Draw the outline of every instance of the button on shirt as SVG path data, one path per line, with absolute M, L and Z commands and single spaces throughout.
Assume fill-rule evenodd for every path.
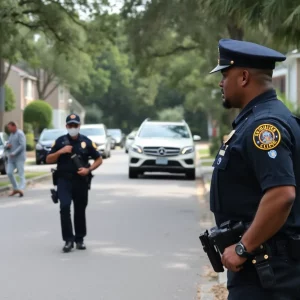
M 80 134 L 77 139 L 72 139 L 68 134 L 60 137 L 55 141 L 53 145 L 49 154 L 55 153 L 62 148 L 68 145 L 72 146 L 72 153 L 63 154 L 58 158 L 57 165 L 57 170 L 75 174 L 77 173 L 77 168 L 71 158 L 72 154 L 77 154 L 81 159 L 81 160 L 86 167 L 88 164 L 89 158 L 96 159 L 101 156 L 97 149 L 96 145 L 90 139 L 85 136 Z
M 217 226 L 228 220 L 251 222 L 254 218 L 259 204 L 265 192 L 272 187 L 283 186 L 300 186 L 300 161 L 298 157 L 300 152 L 300 121 L 278 100 L 274 90 L 269 90 L 252 100 L 241 112 L 233 123 L 233 130 L 221 148 L 213 164 L 214 168 L 211 187 L 211 209 L 215 215 Z M 283 227 L 282 231 L 294 229 L 300 232 L 300 199 L 297 187 L 297 196 L 290 214 L 286 223 Z

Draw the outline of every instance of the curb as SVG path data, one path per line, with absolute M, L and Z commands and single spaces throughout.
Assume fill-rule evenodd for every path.
M 50 173 L 51 174 L 47 174 L 33 178 L 27 180 L 26 182 L 26 186 L 29 186 L 35 183 L 36 183 L 48 180 L 52 178 L 52 174 Z M 11 183 L 10 185 L 2 187 L 0 187 L 0 193 L 2 194 L 10 190 L 11 190 Z

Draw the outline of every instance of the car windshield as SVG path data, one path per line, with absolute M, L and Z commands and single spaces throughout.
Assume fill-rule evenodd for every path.
M 53 141 L 57 139 L 59 137 L 67 133 L 66 130 L 56 129 L 58 130 L 47 130 L 42 133 L 40 139 L 40 141 Z
M 112 136 L 113 137 L 121 137 L 121 134 L 122 136 L 121 130 L 117 129 L 108 129 L 108 134 Z
M 160 124 L 148 124 L 143 126 L 139 134 L 139 137 L 144 138 L 190 138 L 190 135 L 186 126 L 184 125 L 180 125 Z
M 96 127 L 89 127 L 87 128 L 82 128 L 80 129 L 80 133 L 87 136 L 104 136 L 105 134 L 104 128 Z

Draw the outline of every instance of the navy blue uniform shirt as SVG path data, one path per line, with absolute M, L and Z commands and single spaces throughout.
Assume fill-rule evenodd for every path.
M 70 153 L 60 155 L 57 162 L 57 170 L 62 171 L 69 173 L 77 173 L 77 169 L 74 163 L 71 158 L 72 154 L 77 154 L 81 159 L 84 165 L 88 165 L 89 158 L 96 159 L 102 155 L 97 151 L 96 146 L 90 139 L 83 135 L 79 134 L 78 138 L 74 140 L 68 134 L 60 137 L 55 141 L 53 145 L 49 154 L 55 153 L 62 148 L 68 145 L 73 146 L 71 155 Z
M 233 130 L 221 148 L 213 164 L 214 168 L 212 177 L 210 201 L 211 209 L 215 216 L 217 226 L 228 220 L 251 222 L 254 218 L 259 204 L 265 192 L 271 188 L 281 186 L 297 186 L 296 193 L 296 198 L 290 214 L 286 223 L 280 231 L 284 232 L 293 231 L 300 231 L 300 122 L 286 107 L 282 102 L 278 100 L 274 90 L 269 90 L 252 100 L 241 112 L 233 123 Z

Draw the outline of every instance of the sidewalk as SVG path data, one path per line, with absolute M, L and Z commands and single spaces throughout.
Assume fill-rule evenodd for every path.
M 213 160 L 209 159 L 202 159 L 197 156 L 197 168 L 196 172 L 198 180 L 198 192 L 200 208 L 201 211 L 205 211 L 205 214 L 202 214 L 200 222 L 206 228 L 210 228 L 215 225 L 213 215 L 209 209 L 209 197 L 211 177 L 213 171 L 213 167 L 209 166 L 203 166 L 202 163 L 213 163 Z M 198 289 L 197 300 L 227 300 L 228 293 L 226 287 L 227 278 L 226 275 L 226 271 L 222 273 L 215 273 L 211 267 L 208 267 L 204 272 L 204 276 L 210 279 L 208 283 L 199 285 Z

